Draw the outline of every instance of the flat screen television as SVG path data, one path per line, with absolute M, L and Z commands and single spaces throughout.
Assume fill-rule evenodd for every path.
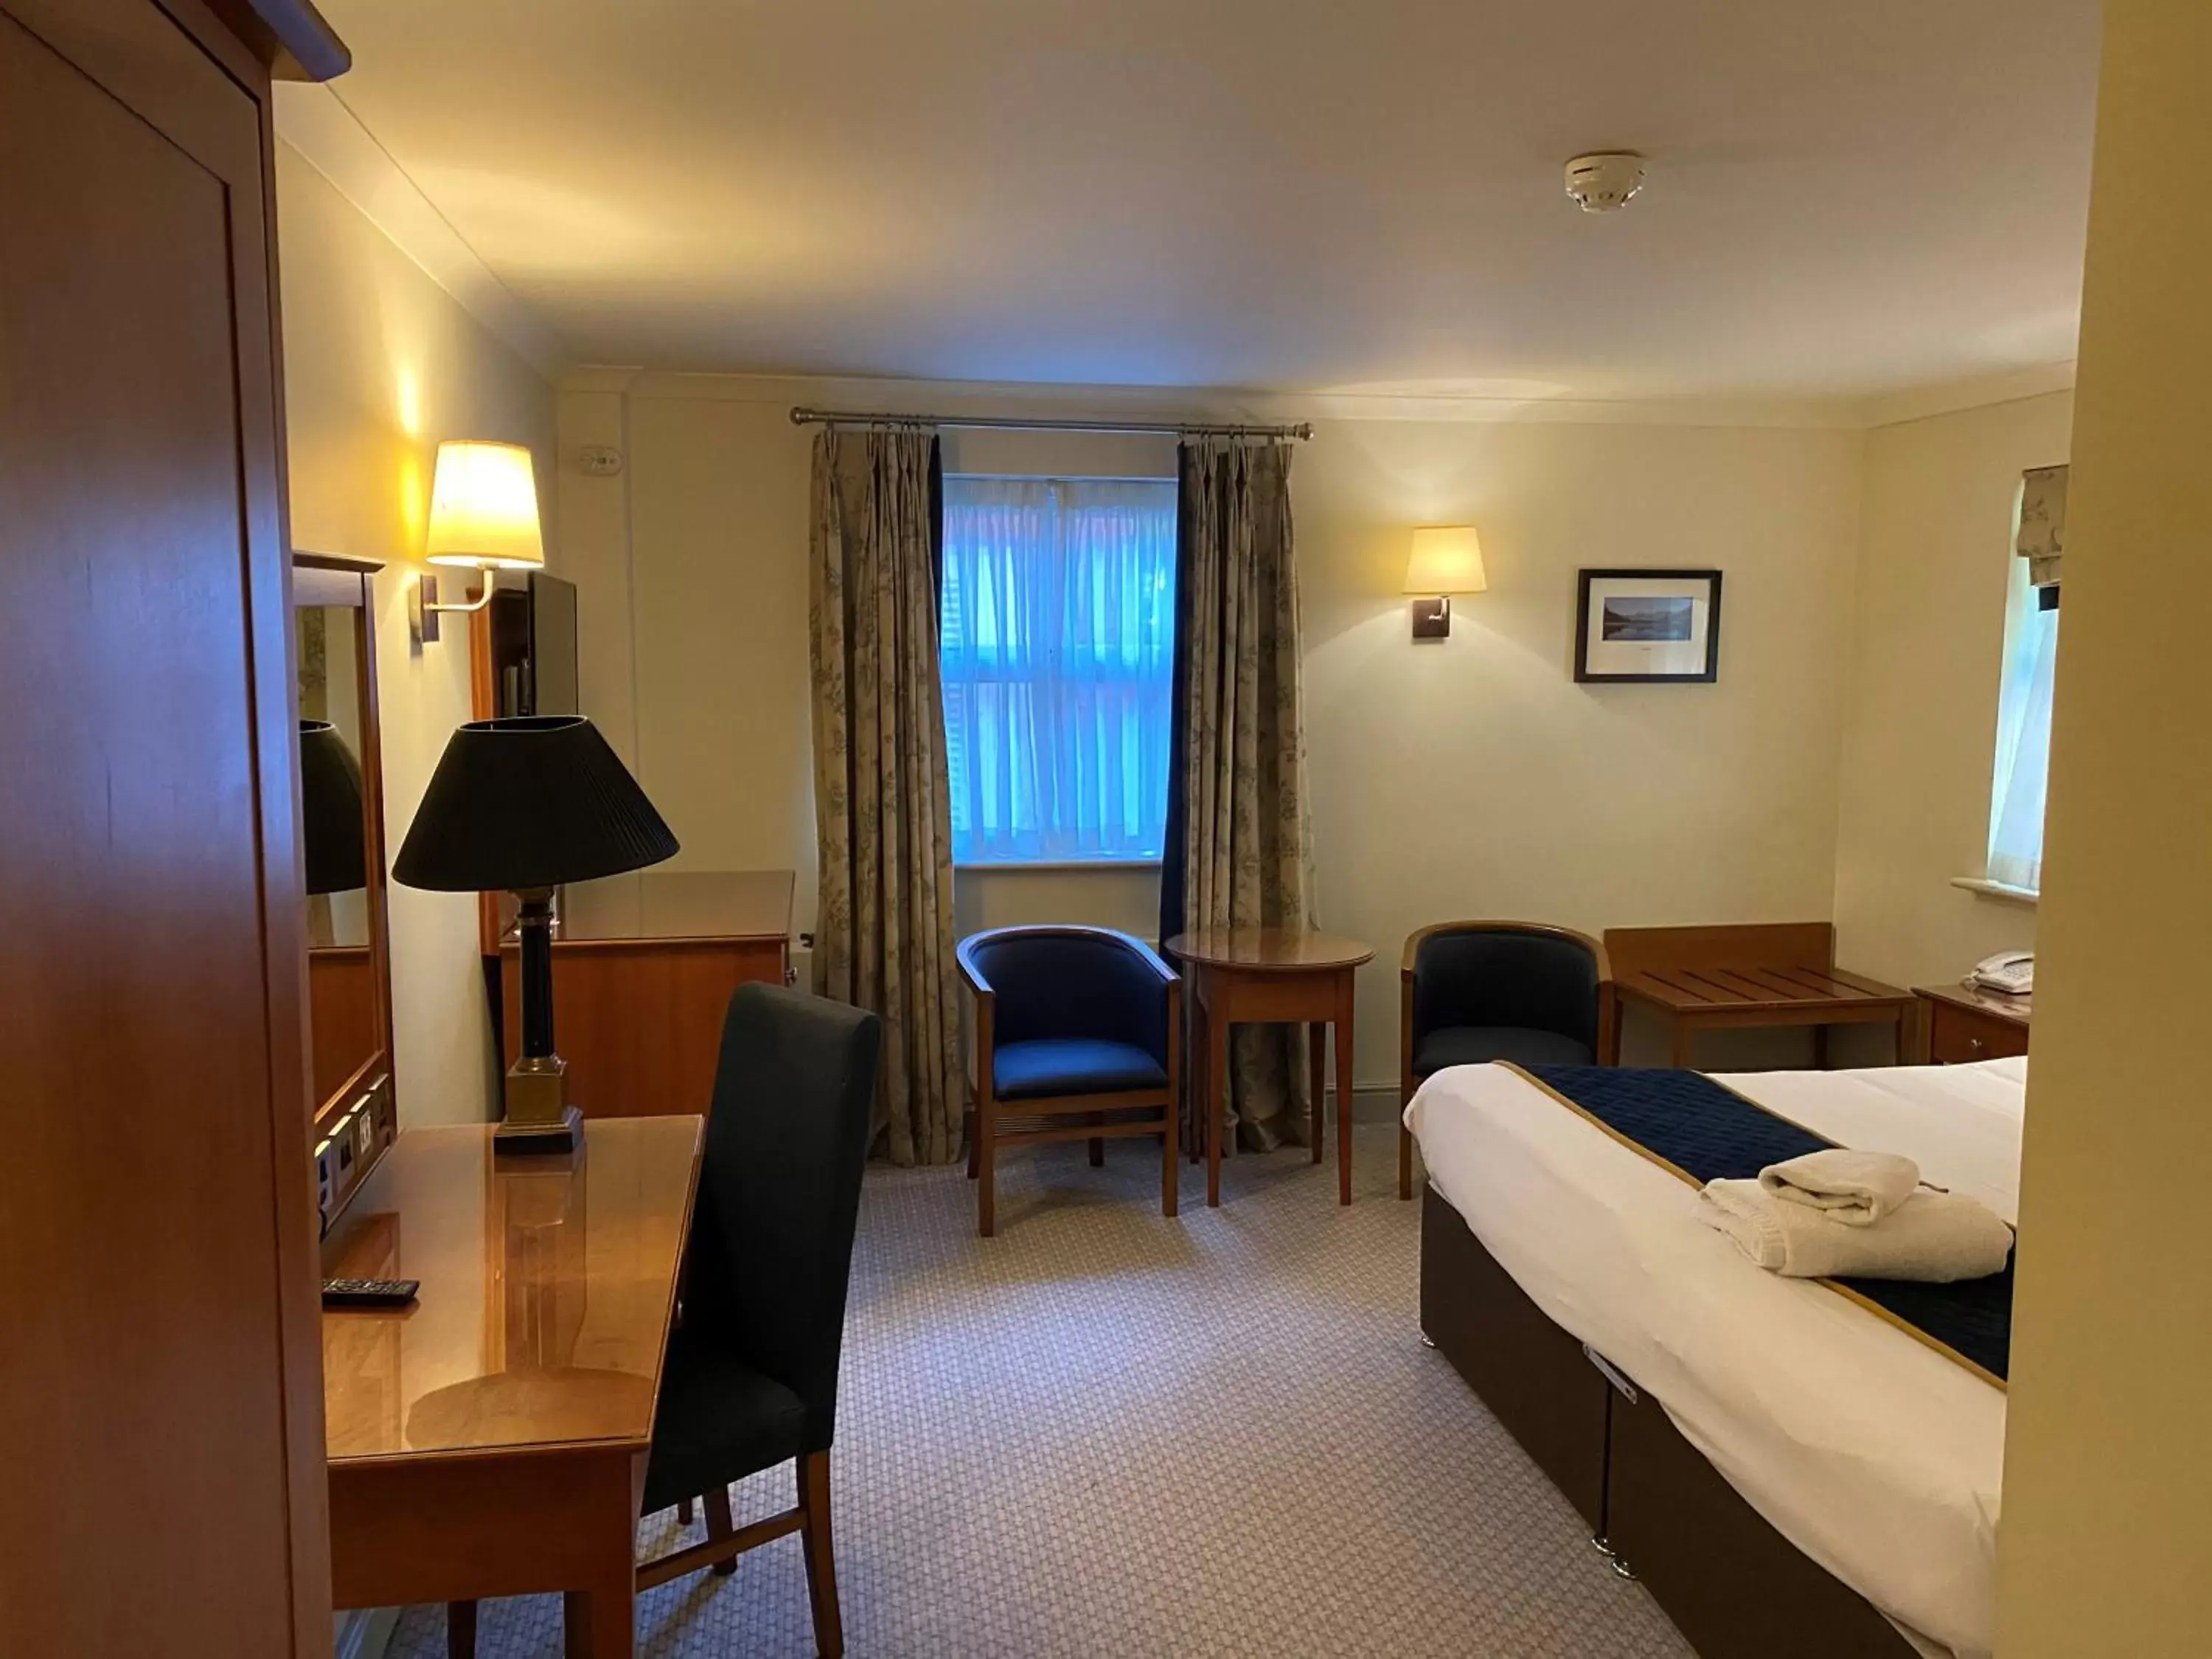
M 523 587 L 498 591 L 489 609 L 490 655 L 496 713 L 501 715 L 580 714 L 577 654 L 577 594 L 574 584 L 540 571 L 530 573 Z

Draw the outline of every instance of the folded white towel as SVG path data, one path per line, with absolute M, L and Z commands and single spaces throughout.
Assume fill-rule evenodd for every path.
M 1759 1183 L 1778 1198 L 1820 1211 L 1840 1224 L 1867 1226 L 1894 1211 L 1913 1194 L 1920 1182 L 1919 1168 L 1910 1158 L 1833 1147 L 1771 1165 L 1759 1172 Z
M 1808 1205 L 1782 1200 L 1753 1179 L 1709 1182 L 1701 1191 L 1700 1219 L 1725 1234 L 1754 1264 L 1784 1276 L 1797 1278 L 1853 1277 L 1946 1282 L 1983 1277 L 2002 1270 L 2013 1243 L 2013 1231 L 1994 1212 L 1974 1199 L 1929 1190 L 1917 1191 L 1882 1219 L 1865 1225 L 1845 1225 Z

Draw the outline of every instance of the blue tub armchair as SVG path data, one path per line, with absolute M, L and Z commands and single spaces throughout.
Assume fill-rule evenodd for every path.
M 1563 927 L 1508 921 L 1472 921 L 1439 923 L 1417 932 L 1407 941 L 1401 970 L 1401 1111 L 1425 1078 L 1450 1066 L 1508 1060 L 1527 1065 L 1596 1063 L 1610 1052 L 1609 1035 L 1617 1014 L 1607 956 L 1601 941 Z M 1413 1137 L 1400 1123 L 1399 1193 L 1402 1200 L 1413 1196 Z
M 1162 1214 L 1176 1214 L 1181 996 L 1178 976 L 1155 951 L 1128 934 L 1096 927 L 1052 926 L 1005 928 L 973 935 L 957 946 L 958 968 L 974 998 L 975 1073 L 967 1129 L 969 1176 L 977 1181 L 978 1233 L 988 1238 L 995 1231 L 995 1170 L 1000 1150 L 1016 1146 L 1087 1139 L 1093 1166 L 1102 1164 L 1106 1139 L 1158 1135 L 1163 1139 Z

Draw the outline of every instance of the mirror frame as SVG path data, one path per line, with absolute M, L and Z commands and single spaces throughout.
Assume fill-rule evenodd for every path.
M 377 686 L 373 576 L 383 568 L 380 561 L 295 550 L 293 556 L 293 616 L 307 607 L 349 611 L 353 617 L 361 736 L 359 760 L 367 823 L 363 825 L 368 878 L 364 895 L 371 980 L 374 1000 L 372 1052 L 326 1098 L 313 1098 L 313 998 L 308 996 L 310 1121 L 319 1158 L 341 1123 L 366 1103 L 368 1109 L 345 1128 L 350 1143 L 341 1182 L 337 1171 L 325 1171 L 325 1222 L 389 1143 L 396 1127 L 391 1079 L 393 1046 L 384 797 Z

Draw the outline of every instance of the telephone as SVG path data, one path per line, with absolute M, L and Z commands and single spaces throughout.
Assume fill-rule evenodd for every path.
M 1966 981 L 1970 986 L 2008 994 L 2027 994 L 2033 990 L 2034 954 L 2027 951 L 1996 953 L 1979 962 Z

